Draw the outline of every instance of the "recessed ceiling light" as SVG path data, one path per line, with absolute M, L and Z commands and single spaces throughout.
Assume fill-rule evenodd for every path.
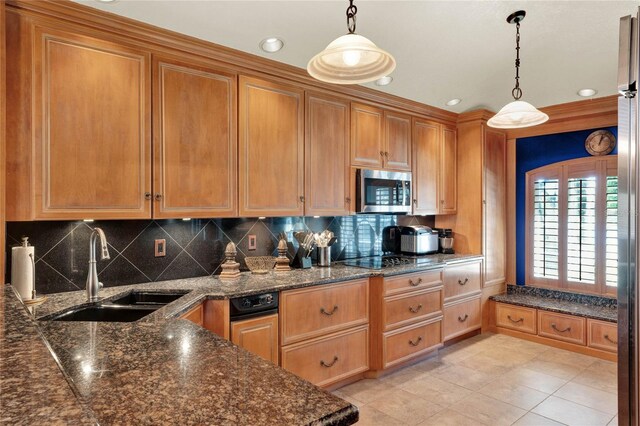
M 375 85 L 380 86 L 385 86 L 389 84 L 393 81 L 393 77 L 389 76 L 384 76 L 374 81 Z
M 590 88 L 583 88 L 585 89 L 581 89 L 576 93 L 580 96 L 585 97 L 590 97 L 595 95 L 596 93 L 597 95 L 597 90 Z
M 259 45 L 262 50 L 268 53 L 274 53 L 282 49 L 285 43 L 280 39 L 276 37 L 269 37 L 262 40 Z
M 454 106 L 460 103 L 461 101 L 462 100 L 458 98 L 454 98 L 446 102 L 446 105 L 449 106 Z
M 104 3 L 111 3 L 117 1 L 115 0 L 96 0 L 96 1 Z

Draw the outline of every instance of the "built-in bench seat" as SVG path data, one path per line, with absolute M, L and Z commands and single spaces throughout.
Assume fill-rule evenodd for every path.
M 530 287 L 509 285 L 506 294 L 491 296 L 492 308 L 495 314 L 492 328 L 497 332 L 511 335 L 565 349 L 596 356 L 604 359 L 615 360 L 617 349 L 617 301 L 611 298 Z

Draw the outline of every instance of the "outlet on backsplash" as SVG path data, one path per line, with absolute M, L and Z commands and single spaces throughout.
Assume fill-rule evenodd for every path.
M 256 250 L 257 248 L 257 239 L 256 235 L 250 234 L 252 235 L 248 235 L 248 250 L 251 251 Z
M 166 256 L 166 240 L 164 239 L 156 239 L 155 242 L 155 252 L 154 250 L 155 257 L 162 257 Z

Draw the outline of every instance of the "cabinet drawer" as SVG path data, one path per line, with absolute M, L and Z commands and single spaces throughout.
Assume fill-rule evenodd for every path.
M 447 265 L 444 271 L 444 294 L 445 300 L 451 298 L 464 295 L 465 294 L 479 291 L 481 287 L 481 262 L 474 262 L 472 263 L 457 265 Z
M 498 326 L 532 334 L 536 334 L 537 330 L 537 326 L 536 309 L 515 306 L 507 304 L 497 303 L 496 306 L 496 325 Z
M 447 340 L 478 328 L 481 326 L 481 298 L 474 298 L 474 299 L 458 302 L 444 307 L 444 340 Z
M 612 352 L 617 352 L 617 340 L 618 332 L 616 323 L 607 322 L 588 319 L 587 321 L 588 327 L 588 346 L 599 349 L 606 350 Z
M 538 310 L 538 335 L 577 344 L 586 345 L 586 337 L 585 328 L 586 320 L 583 318 Z
M 383 360 L 384 368 L 386 368 L 414 357 L 438 347 L 442 344 L 442 319 L 433 321 L 425 322 L 405 327 L 395 331 L 384 333 L 383 338 Z
M 181 316 L 182 319 L 185 319 L 190 321 L 200 326 L 203 326 L 203 305 L 202 303 L 200 304 Z
M 387 296 L 413 291 L 428 287 L 441 284 L 442 282 L 442 270 L 433 270 L 412 274 L 408 274 L 385 278 L 384 281 L 384 295 Z
M 424 320 L 442 313 L 442 287 L 431 289 L 417 293 L 412 292 L 391 298 L 386 298 L 384 304 L 384 318 L 385 330 L 396 328 L 400 326 Z
M 369 309 L 368 280 L 364 279 L 342 283 L 297 290 L 282 291 L 280 302 L 280 310 L 282 345 L 284 345 L 362 324 L 368 323 Z
M 319 386 L 324 386 L 339 381 L 348 377 L 368 370 L 369 366 L 368 351 L 368 325 L 335 334 L 331 336 L 283 347 L 281 353 L 281 367 Z

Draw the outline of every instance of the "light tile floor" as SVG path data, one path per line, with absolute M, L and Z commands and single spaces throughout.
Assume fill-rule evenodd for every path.
M 432 425 L 437 426 L 462 425 L 511 425 L 524 426 L 571 425 L 583 426 L 596 425 L 617 425 L 617 383 L 615 363 L 503 335 L 485 333 L 440 350 L 438 355 L 379 379 L 365 379 L 337 390 L 333 393 L 360 407 L 360 425 Z

